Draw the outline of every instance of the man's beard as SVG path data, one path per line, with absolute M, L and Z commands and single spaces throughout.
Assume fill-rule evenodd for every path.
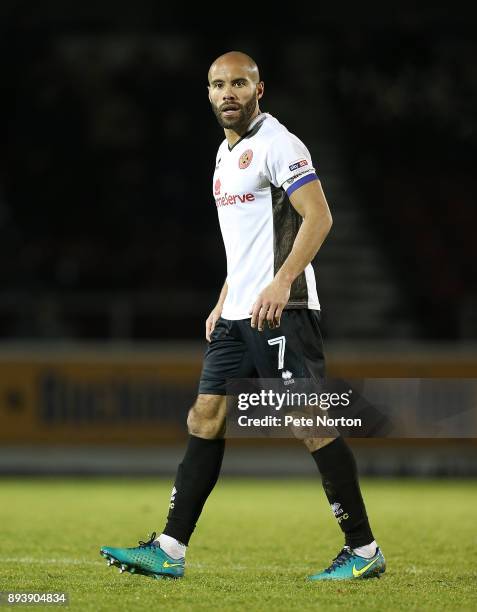
M 242 131 L 246 129 L 255 110 L 257 101 L 255 95 L 253 95 L 250 100 L 243 105 L 237 103 L 233 103 L 240 107 L 238 116 L 234 118 L 230 118 L 224 117 L 219 109 L 215 104 L 211 103 L 213 111 L 221 127 L 225 129 L 231 129 L 235 131 Z M 225 106 L 224 102 L 221 106 Z

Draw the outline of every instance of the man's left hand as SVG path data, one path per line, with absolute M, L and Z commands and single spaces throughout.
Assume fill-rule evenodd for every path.
M 251 316 L 251 328 L 258 327 L 258 331 L 263 331 L 264 323 L 266 319 L 271 330 L 279 326 L 282 312 L 288 301 L 290 296 L 290 285 L 279 281 L 275 278 L 258 296 L 250 312 Z

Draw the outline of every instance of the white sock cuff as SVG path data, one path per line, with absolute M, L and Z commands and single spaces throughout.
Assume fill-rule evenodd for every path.
M 159 542 L 160 547 L 172 558 L 177 559 L 184 557 L 186 552 L 187 546 L 181 543 L 174 538 L 165 534 L 161 534 L 158 539 L 157 537 L 155 542 Z
M 375 540 L 373 540 L 370 544 L 353 549 L 353 553 L 359 556 L 366 558 L 371 558 L 376 554 L 377 548 L 377 544 Z

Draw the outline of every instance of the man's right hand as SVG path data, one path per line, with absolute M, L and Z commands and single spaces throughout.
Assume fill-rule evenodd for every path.
M 217 304 L 211 312 L 206 321 L 205 328 L 206 326 L 206 339 L 209 343 L 211 340 L 211 335 L 215 327 L 216 323 L 220 317 L 222 312 L 222 305 Z

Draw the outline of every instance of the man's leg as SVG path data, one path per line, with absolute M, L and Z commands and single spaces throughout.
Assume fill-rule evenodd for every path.
M 216 324 L 206 351 L 199 386 L 199 394 L 196 402 L 189 412 L 187 423 L 190 436 L 185 456 L 179 467 L 171 497 L 170 508 L 166 525 L 159 539 L 160 546 L 174 556 L 183 556 L 191 535 L 207 498 L 216 483 L 221 467 L 225 444 L 226 388 L 226 381 L 230 379 L 251 376 L 253 368 L 236 322 L 220 318 Z
M 362 557 L 351 555 L 347 562 L 348 575 L 339 577 L 355 577 L 351 571 L 355 560 L 358 574 L 364 566 L 360 560 L 368 560 L 374 564 L 358 575 L 366 577 L 376 570 L 384 571 L 384 559 L 374 562 L 373 552 L 382 556 L 374 540 L 369 524 L 360 490 L 355 462 L 351 451 L 341 437 L 311 438 L 304 441 L 318 466 L 326 494 L 341 528 L 345 534 L 346 548 Z M 249 321 L 239 322 L 241 329 L 259 376 L 263 378 L 281 378 L 285 371 L 291 372 L 293 377 L 322 381 L 325 377 L 325 360 L 319 323 L 320 316 L 316 311 L 301 309 L 283 311 L 280 327 L 270 330 L 266 325 L 262 333 L 250 328 Z
M 345 544 L 353 549 L 365 547 L 369 557 L 374 555 L 376 547 L 368 519 L 360 488 L 356 463 L 352 451 L 341 436 L 336 438 L 314 438 L 303 440 L 316 463 L 321 475 L 323 487 L 334 514 L 345 536 Z
M 189 412 L 188 420 L 189 440 L 184 459 L 179 466 L 172 495 L 167 523 L 164 531 L 159 538 L 155 539 L 155 532 L 147 542 L 139 542 L 139 546 L 132 548 L 118 548 L 107 546 L 101 547 L 100 554 L 107 559 L 108 565 L 117 565 L 121 571 L 143 574 L 156 578 L 168 577 L 173 578 L 183 577 L 186 547 L 207 498 L 216 483 L 221 467 L 225 443 L 223 438 L 225 427 L 226 399 L 224 395 L 200 394 Z
M 313 438 L 304 440 L 316 463 L 321 474 L 323 487 L 334 514 L 345 536 L 345 546 L 326 570 L 308 577 L 312 581 L 325 580 L 335 580 L 378 577 L 385 571 L 386 565 L 385 559 L 372 534 L 360 489 L 356 464 L 353 454 L 341 436 L 336 438 Z
M 119 565 L 127 571 L 146 574 L 157 578 L 165 576 L 179 577 L 184 574 L 185 553 L 188 542 L 205 503 L 217 480 L 221 467 L 225 444 L 226 380 L 237 378 L 247 378 L 254 374 L 254 368 L 236 321 L 227 320 L 220 317 L 216 324 L 205 352 L 197 400 L 189 411 L 188 420 L 189 440 L 184 458 L 179 466 L 170 502 L 167 522 L 163 532 L 156 540 L 155 532 L 149 540 L 134 548 L 122 548 L 102 547 L 100 553 L 108 559 L 108 564 Z
M 158 541 L 162 548 L 172 557 L 183 557 L 188 544 L 204 505 L 218 478 L 221 468 L 225 445 L 224 439 L 226 407 L 226 397 L 220 395 L 200 394 L 190 411 L 187 419 L 189 438 L 185 456 L 178 469 L 172 493 L 166 525 Z

